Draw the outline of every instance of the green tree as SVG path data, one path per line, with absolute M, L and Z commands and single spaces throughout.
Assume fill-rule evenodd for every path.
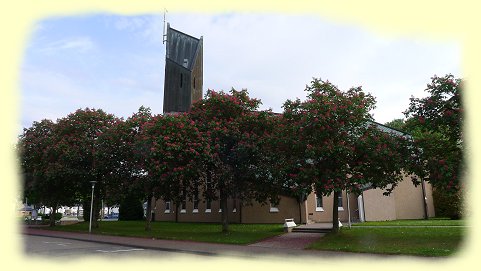
M 399 118 L 385 123 L 384 125 L 389 127 L 392 128 L 396 129 L 400 131 L 403 131 L 405 128 L 405 120 L 401 118 Z
M 127 192 L 122 199 L 120 203 L 119 210 L 119 220 L 123 221 L 136 220 L 142 220 L 144 216 L 144 211 L 142 203 L 137 194 L 129 192 Z
M 145 133 L 145 128 L 149 122 L 153 117 L 150 108 L 146 108 L 142 106 L 137 112 L 127 119 L 125 123 L 127 129 L 126 138 L 124 142 L 126 146 L 128 156 L 126 159 L 130 174 L 129 180 L 130 188 L 130 193 L 139 192 L 143 200 L 147 203 L 146 210 L 145 231 L 151 231 L 152 211 L 152 203 L 154 196 L 154 190 L 156 186 L 156 179 L 150 171 L 148 167 L 148 158 L 151 154 L 151 147 L 148 142 L 144 140 L 143 134 Z

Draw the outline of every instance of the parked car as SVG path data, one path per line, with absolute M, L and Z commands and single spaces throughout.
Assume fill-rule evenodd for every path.
M 118 215 L 120 214 L 117 213 L 112 213 L 108 215 L 106 215 L 105 214 L 104 219 L 118 219 Z

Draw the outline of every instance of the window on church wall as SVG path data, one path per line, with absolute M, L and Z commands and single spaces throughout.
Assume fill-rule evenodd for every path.
M 271 213 L 275 213 L 279 212 L 278 204 L 272 203 L 271 201 L 269 211 Z
M 212 212 L 211 211 L 211 207 L 212 203 L 211 200 L 207 199 L 209 200 L 206 200 L 206 208 L 205 212 L 208 213 Z
M 206 180 L 206 188 L 205 188 L 207 192 L 206 194 L 208 195 L 212 192 L 212 188 L 210 179 L 209 176 Z M 210 213 L 212 208 L 212 201 L 210 199 L 206 199 L 206 208 L 205 212 L 208 213 Z
M 183 213 L 186 213 L 186 205 L 187 197 L 185 187 L 182 191 L 181 198 L 182 196 L 181 207 L 181 211 L 179 212 Z
M 171 203 L 170 201 L 166 201 L 165 204 L 165 209 L 164 213 L 170 213 L 171 211 Z
M 198 193 L 199 193 L 197 188 L 194 193 L 196 194 L 194 194 L 193 205 L 193 213 L 198 213 L 199 197 Z
M 343 208 L 343 204 L 342 199 L 343 199 L 342 195 L 342 191 L 339 195 L 338 200 L 338 210 L 342 211 L 344 210 Z
M 322 194 L 317 194 L 316 192 L 315 196 L 316 200 L 316 211 L 324 211 L 323 206 L 323 201 Z
M 184 87 L 183 86 L 183 73 L 180 73 L 180 88 Z

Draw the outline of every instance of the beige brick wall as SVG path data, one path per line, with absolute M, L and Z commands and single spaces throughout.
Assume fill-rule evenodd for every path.
M 240 201 L 236 201 L 236 212 L 233 212 L 234 200 L 228 200 L 228 217 L 230 223 L 284 223 L 284 219 L 292 217 L 297 224 L 305 224 L 307 216 L 309 222 L 332 222 L 333 195 L 323 196 L 323 210 L 316 210 L 315 194 L 311 193 L 307 198 L 306 202 L 299 204 L 294 198 L 282 197 L 278 206 L 278 211 L 271 211 L 269 203 L 264 205 L 254 202 L 250 205 L 240 206 Z M 390 197 L 382 195 L 383 191 L 379 189 L 372 189 L 363 192 L 365 221 L 377 221 L 401 219 L 422 219 L 424 215 L 421 186 L 415 187 L 408 177 L 404 179 L 393 192 Z M 193 213 L 193 203 L 187 201 L 186 212 L 178 214 L 178 222 L 220 222 L 219 201 L 212 201 L 211 212 L 206 212 L 206 203 L 200 199 L 198 213 Z M 165 213 L 165 204 L 163 200 L 158 200 L 153 207 L 156 221 L 175 221 L 175 207 L 172 203 L 170 213 Z M 359 208 L 356 194 L 349 194 L 350 203 L 351 221 L 359 221 Z M 434 209 L 431 185 L 425 184 L 428 207 L 428 213 L 430 217 L 434 217 Z M 344 223 L 348 221 L 348 208 L 345 190 L 342 194 L 343 207 L 339 212 L 339 219 Z
M 315 222 L 332 222 L 332 214 L 333 194 L 327 196 L 323 196 L 323 206 L 322 210 L 316 210 L 316 198 L 314 193 L 311 193 L 308 197 L 307 201 L 308 211 L 308 217 L 310 221 Z M 342 193 L 342 208 L 338 208 L 339 218 L 342 222 L 347 222 L 349 217 L 348 210 L 347 195 L 344 190 Z M 357 196 L 353 194 L 349 194 L 349 208 L 351 212 L 351 221 L 355 221 L 359 219 L 358 211 Z
M 295 223 L 299 223 L 300 218 L 299 203 L 297 203 L 296 199 L 287 197 L 281 197 L 279 204 L 277 207 L 278 211 L 271 211 L 270 204 L 261 205 L 260 203 L 254 202 L 250 205 L 242 207 L 242 223 L 284 223 L 284 219 L 289 218 L 294 218 Z M 301 215 L 302 213 L 303 207 L 301 204 Z
M 374 189 L 368 190 L 363 193 L 366 221 L 377 221 L 401 219 L 420 219 L 424 218 L 424 205 L 422 185 L 414 186 L 411 181 L 410 177 L 406 176 L 393 191 L 390 196 L 384 196 L 382 190 L 378 189 Z M 426 183 L 425 188 L 427 202 L 428 216 L 431 217 L 435 216 L 432 194 L 432 186 Z
M 388 197 L 383 195 L 384 190 L 378 189 L 371 189 L 363 192 L 364 205 L 365 219 L 367 221 L 373 221 L 396 220 L 396 207 L 394 197 L 390 196 Z
M 424 217 L 424 204 L 423 193 L 421 185 L 415 187 L 409 179 L 405 178 L 395 189 L 393 195 L 395 200 L 396 210 L 396 219 L 416 219 Z

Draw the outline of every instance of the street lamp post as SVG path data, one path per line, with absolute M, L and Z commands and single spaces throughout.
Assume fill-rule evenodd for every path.
M 96 181 L 92 181 L 90 182 L 92 185 L 92 189 L 91 202 L 90 215 L 89 232 L 90 233 L 91 233 L 92 223 L 93 206 L 94 193 L 94 189 Z

